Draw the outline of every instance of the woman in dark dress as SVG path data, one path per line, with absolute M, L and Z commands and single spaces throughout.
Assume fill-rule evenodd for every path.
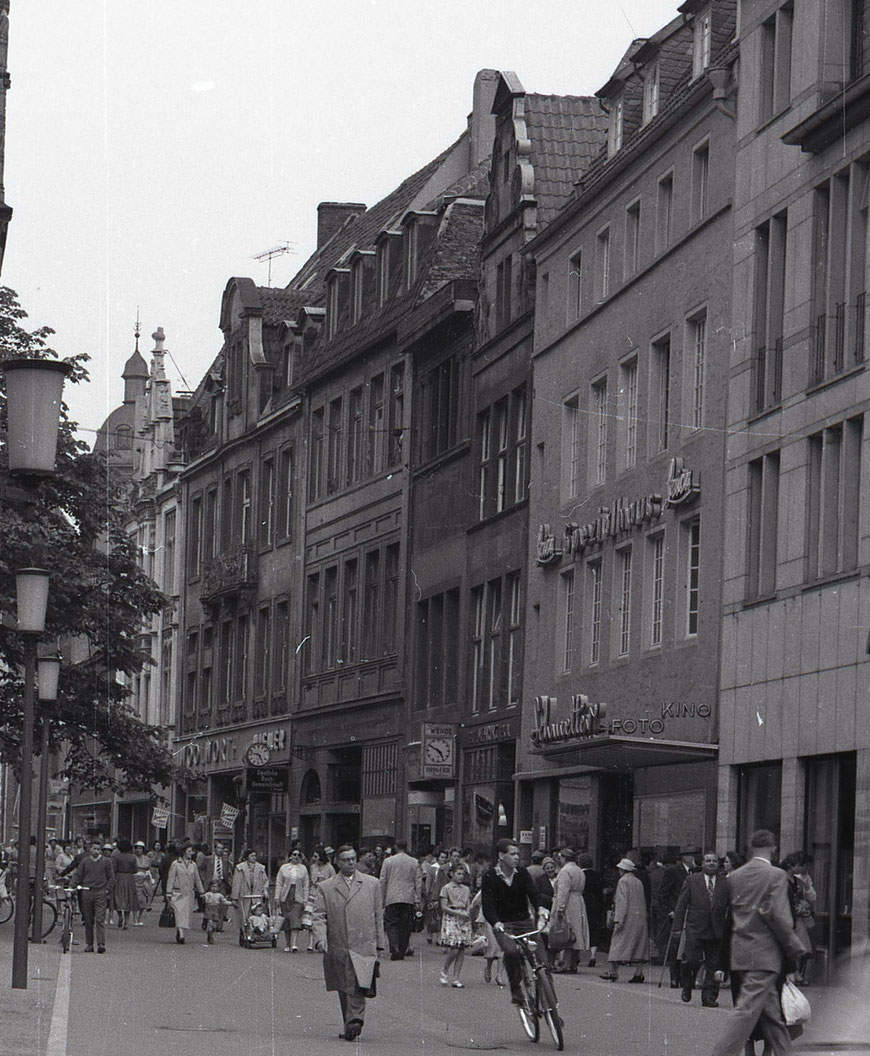
M 135 876 L 138 868 L 136 856 L 132 852 L 132 846 L 129 840 L 123 838 L 118 840 L 117 848 L 113 851 L 111 856 L 114 866 L 115 875 L 114 902 L 118 915 L 118 927 L 127 930 L 130 915 L 138 909 L 139 902 L 136 889 Z
M 577 859 L 577 863 L 585 876 L 585 883 L 583 894 L 589 926 L 590 944 L 590 960 L 588 966 L 593 968 L 596 963 L 596 957 L 600 934 L 605 922 L 605 907 L 603 886 L 601 876 L 593 867 L 593 857 L 588 854 L 582 854 Z

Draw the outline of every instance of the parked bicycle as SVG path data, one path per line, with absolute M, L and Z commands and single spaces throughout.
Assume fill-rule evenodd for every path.
M 531 1041 L 538 1042 L 540 1035 L 540 1020 L 544 1020 L 557 1050 L 562 1051 L 564 1047 L 563 1022 L 558 1011 L 558 1003 L 550 970 L 538 956 L 538 942 L 534 937 L 540 935 L 540 928 L 530 932 L 511 936 L 518 948 L 521 958 L 521 975 L 520 984 L 523 1000 L 517 1007 L 523 1029 Z
M 55 927 L 58 914 L 57 909 L 53 902 L 43 898 L 42 938 L 47 937 Z M 14 898 L 8 893 L 0 899 L 0 925 L 13 918 L 15 910 Z M 30 925 L 28 930 L 32 932 L 33 914 L 33 885 L 31 881 L 30 898 Z
M 80 885 L 76 887 L 66 887 L 59 885 L 56 889 L 57 899 L 61 904 L 61 931 L 60 942 L 63 954 L 67 953 L 73 941 L 72 927 L 75 915 L 78 910 L 77 892 L 90 889 Z

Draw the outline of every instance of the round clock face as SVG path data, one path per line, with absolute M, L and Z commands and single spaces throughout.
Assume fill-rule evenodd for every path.
M 452 741 L 448 738 L 433 738 L 427 742 L 425 751 L 426 761 L 432 764 L 445 764 L 452 761 L 453 749 Z
M 264 766 L 269 762 L 270 756 L 270 750 L 266 744 L 259 742 L 255 742 L 248 747 L 245 754 L 245 757 L 248 764 L 254 766 Z

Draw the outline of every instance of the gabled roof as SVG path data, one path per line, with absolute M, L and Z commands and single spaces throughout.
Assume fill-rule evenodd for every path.
M 292 289 L 265 287 L 256 287 L 262 308 L 264 323 L 268 325 L 277 325 L 295 318 L 300 308 L 306 304 L 306 295 L 304 291 Z
M 527 94 L 525 98 L 525 118 L 531 146 L 530 160 L 535 172 L 535 195 L 538 205 L 538 224 L 547 223 L 571 195 L 577 179 L 595 158 L 606 140 L 608 118 L 599 100 L 594 97 Z

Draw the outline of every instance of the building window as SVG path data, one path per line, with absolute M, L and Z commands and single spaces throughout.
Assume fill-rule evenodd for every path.
M 700 547 L 700 522 L 696 519 L 689 524 L 687 530 L 687 576 L 686 599 L 686 635 L 690 637 L 698 635 L 699 599 Z
M 760 36 L 761 47 L 760 64 L 760 106 L 759 121 L 766 122 L 789 106 L 791 91 L 792 31 L 793 7 L 790 2 L 784 5 L 761 25 Z
M 312 413 L 311 420 L 311 439 L 309 475 L 309 501 L 313 501 L 321 497 L 323 490 L 324 435 L 325 417 L 324 408 L 320 408 Z
M 509 254 L 497 265 L 496 274 L 496 325 L 499 330 L 507 326 L 511 319 L 512 311 L 512 258 Z
M 362 470 L 363 414 L 363 389 L 359 387 L 351 391 L 349 399 L 347 444 L 346 457 L 346 471 L 348 484 L 356 483 L 360 479 Z
M 639 271 L 640 265 L 640 236 L 641 204 L 640 200 L 635 200 L 626 210 L 624 269 L 624 275 L 627 280 Z
M 403 264 L 405 289 L 410 290 L 416 277 L 418 261 L 418 244 L 419 228 L 417 222 L 411 221 L 405 226 L 403 244 Z
M 624 102 L 622 96 L 612 101 L 610 112 L 608 140 L 608 155 L 611 156 L 620 150 L 623 142 L 624 108 Z
M 711 13 L 709 8 L 695 14 L 693 32 L 693 77 L 698 77 L 706 70 L 710 63 L 711 53 Z
M 236 643 L 236 657 L 234 675 L 233 702 L 238 703 L 244 703 L 247 689 L 250 625 L 250 617 L 246 614 L 242 614 L 237 618 Z
M 378 305 L 383 306 L 387 299 L 389 291 L 390 281 L 391 236 L 387 236 L 378 244 L 377 255 L 377 287 Z
M 749 472 L 747 562 L 747 596 L 752 599 L 774 593 L 776 581 L 780 453 L 776 451 L 749 463 Z
M 223 478 L 221 508 L 221 544 L 226 550 L 234 545 L 234 481 L 232 475 L 228 474 Z
M 345 560 L 342 590 L 341 635 L 340 660 L 346 664 L 354 663 L 358 660 L 357 649 L 358 633 L 357 629 L 358 615 L 358 559 Z
M 574 322 L 581 317 L 583 309 L 583 258 L 582 251 L 578 251 L 570 257 L 568 264 L 568 292 L 567 319 L 568 323 Z
M 651 424 L 654 431 L 653 451 L 658 452 L 665 451 L 669 445 L 670 417 L 671 353 L 671 344 L 670 333 L 652 342 L 652 381 L 650 394 L 651 398 Z
M 212 706 L 213 678 L 212 673 L 214 632 L 212 626 L 207 626 L 203 629 L 202 640 L 202 665 L 200 675 L 199 700 L 199 709 L 201 713 L 210 714 Z
M 353 323 L 357 322 L 362 316 L 364 303 L 364 295 L 365 277 L 364 264 L 362 259 L 357 259 L 353 264 L 351 271 L 351 319 Z
M 184 688 L 184 714 L 189 717 L 195 714 L 197 706 L 198 643 L 199 639 L 198 632 L 190 632 L 187 636 L 186 672 Z
M 216 487 L 212 487 L 206 492 L 203 519 L 203 559 L 210 560 L 215 556 L 217 549 L 218 503 L 218 492 Z
M 605 377 L 592 386 L 593 437 L 594 441 L 592 452 L 593 461 L 592 476 L 595 485 L 604 484 L 606 477 L 607 441 L 608 425 L 607 402 L 607 382 Z
M 323 596 L 324 614 L 322 636 L 323 651 L 322 656 L 322 668 L 328 671 L 335 666 L 337 658 L 339 602 L 338 597 L 338 570 L 336 565 L 326 569 L 324 573 L 324 587 Z
M 163 582 L 162 589 L 168 594 L 173 596 L 176 592 L 176 509 L 165 511 L 164 520 Z
M 385 548 L 384 609 L 383 646 L 383 654 L 394 654 L 397 650 L 397 640 L 399 609 L 399 579 L 400 575 L 399 554 L 399 543 L 392 543 Z
M 478 500 L 479 518 L 484 519 L 502 511 L 526 498 L 527 478 L 527 396 L 525 386 L 521 386 L 478 415 Z
M 638 393 L 638 364 L 636 358 L 621 366 L 621 383 L 620 400 L 622 405 L 621 412 L 621 422 L 624 436 L 623 453 L 624 468 L 632 468 L 637 462 Z
M 259 515 L 259 545 L 263 548 L 270 547 L 273 543 L 275 492 L 275 481 L 274 458 L 268 458 L 262 462 L 260 474 Z
M 133 444 L 133 430 L 130 426 L 121 425 L 116 428 L 114 438 L 114 446 L 116 450 L 132 450 Z
M 421 400 L 422 414 L 420 448 L 420 458 L 423 462 L 452 448 L 456 442 L 459 408 L 459 362 L 453 357 L 426 372 L 421 387 Z
M 367 459 L 369 474 L 377 474 L 382 470 L 384 456 L 386 427 L 384 409 L 384 374 L 379 374 L 371 379 L 369 386 L 369 405 L 368 426 Z
M 643 96 L 642 119 L 644 125 L 657 115 L 659 107 L 659 64 L 657 60 L 648 67 L 643 77 Z
M 375 660 L 380 654 L 380 594 L 381 590 L 380 575 L 380 550 L 371 550 L 365 556 L 364 562 L 365 574 L 363 602 L 363 615 L 364 659 Z
M 632 551 L 631 546 L 618 551 L 617 565 L 619 578 L 618 587 L 620 600 L 619 615 L 619 647 L 618 652 L 620 656 L 628 655 L 630 648 L 632 578 Z
M 809 438 L 809 459 L 807 489 L 807 527 L 808 581 L 855 569 L 858 560 L 861 460 L 863 433 L 863 415 L 825 429 Z
M 459 590 L 451 590 L 419 602 L 417 606 L 417 698 L 420 706 L 433 707 L 456 702 L 458 689 L 457 678 Z
M 589 589 L 589 595 L 591 604 L 590 621 L 590 665 L 597 665 L 600 661 L 601 626 L 602 606 L 602 563 L 601 558 L 588 563 Z
M 610 288 L 610 228 L 606 227 L 596 237 L 596 276 L 598 287 L 598 302 L 603 301 L 609 296 Z
M 502 637 L 502 583 L 499 578 L 487 584 L 488 662 L 488 669 L 486 679 L 486 699 L 490 710 L 496 709 L 501 691 Z
M 282 540 L 291 539 L 293 531 L 294 462 L 294 453 L 292 448 L 286 448 L 281 451 L 280 458 L 280 475 L 278 485 L 278 538 Z
M 509 427 L 508 402 L 506 398 L 495 405 L 495 411 L 497 447 L 496 452 L 496 485 L 495 512 L 501 512 L 506 506 L 508 466 L 508 433 Z
M 507 665 L 507 702 L 510 707 L 518 704 L 521 685 L 521 675 L 523 644 L 522 621 L 522 603 L 520 573 L 516 572 L 507 577 L 507 585 L 509 604 L 508 652 Z
M 650 563 L 650 600 L 651 604 L 650 619 L 650 647 L 658 647 L 662 645 L 665 541 L 664 533 L 660 532 L 649 539 Z
M 853 80 L 863 75 L 866 68 L 867 52 L 870 45 L 870 33 L 868 33 L 868 12 L 865 0 L 852 0 L 848 3 L 849 13 L 849 65 L 848 72 L 849 78 Z
M 527 492 L 526 475 L 527 451 L 526 435 L 527 423 L 527 409 L 526 390 L 523 386 L 511 395 L 512 409 L 513 431 L 513 502 L 522 502 L 526 497 Z
M 326 333 L 327 339 L 332 339 L 337 332 L 338 328 L 340 305 L 340 289 L 338 276 L 333 275 L 327 282 L 326 305 Z
M 700 313 L 688 321 L 688 345 L 691 365 L 692 381 L 691 427 L 696 430 L 702 428 L 704 421 L 704 406 L 706 362 L 706 336 L 707 324 L 706 313 Z
M 334 494 L 340 488 L 341 456 L 343 421 L 342 397 L 338 397 L 332 400 L 329 405 L 327 447 L 327 475 L 326 486 L 327 494 Z
M 560 669 L 565 672 L 570 671 L 572 667 L 574 646 L 575 594 L 575 574 L 574 569 L 569 569 L 560 576 L 561 600 L 561 614 L 562 632 L 560 638 Z
M 573 498 L 580 494 L 582 469 L 581 458 L 582 422 L 579 405 L 579 398 L 575 395 L 563 404 L 563 455 L 562 490 L 564 499 Z
M 695 223 L 699 222 L 707 215 L 709 206 L 709 140 L 705 142 L 693 150 L 692 163 L 692 216 Z
M 318 658 L 320 654 L 321 633 L 320 620 L 320 576 L 318 572 L 308 576 L 306 587 L 307 606 L 306 604 L 307 625 L 305 637 L 307 652 L 306 672 L 310 674 L 318 670 Z
M 784 304 L 786 271 L 787 216 L 784 212 L 756 228 L 755 243 L 756 247 L 754 317 L 756 341 L 753 381 L 753 408 L 756 413 L 778 404 L 781 398 Z
M 659 179 L 657 186 L 656 219 L 656 247 L 658 253 L 662 253 L 671 245 L 673 234 L 673 206 L 674 186 L 673 173 L 668 173 Z
M 283 599 L 276 603 L 276 611 L 274 631 L 275 639 L 272 653 L 273 657 L 273 668 L 272 681 L 273 693 L 285 692 L 286 687 L 291 644 L 290 629 L 290 602 Z
M 396 466 L 401 462 L 403 454 L 404 418 L 404 364 L 400 363 L 392 367 L 390 374 L 389 436 L 389 466 Z
M 813 298 L 814 336 L 809 383 L 816 384 L 864 361 L 865 311 L 864 275 L 866 263 L 868 188 L 868 164 L 863 161 L 851 165 L 817 188 L 814 195 Z
M 487 516 L 487 497 L 489 489 L 491 446 L 490 434 L 491 428 L 491 413 L 489 409 L 478 416 L 479 456 L 478 487 L 478 513 L 481 520 Z
M 484 636 L 485 622 L 485 605 L 484 586 L 473 588 L 471 598 L 472 620 L 472 710 L 476 713 L 480 708 L 484 675 L 485 640 Z
M 238 543 L 245 547 L 251 539 L 251 521 L 252 517 L 251 500 L 251 478 L 249 469 L 238 472 L 236 484 L 236 491 L 239 515 L 239 522 Z
M 190 505 L 187 552 L 188 578 L 194 578 L 200 576 L 201 566 L 202 538 L 202 499 L 199 494 L 192 498 Z
M 256 658 L 254 676 L 254 697 L 264 697 L 268 692 L 271 663 L 272 632 L 270 607 L 264 606 L 258 610 L 257 619 Z
M 230 704 L 234 683 L 234 669 L 235 647 L 232 620 L 228 619 L 222 622 L 220 636 L 220 679 L 218 687 L 219 695 L 218 708 L 226 708 Z

